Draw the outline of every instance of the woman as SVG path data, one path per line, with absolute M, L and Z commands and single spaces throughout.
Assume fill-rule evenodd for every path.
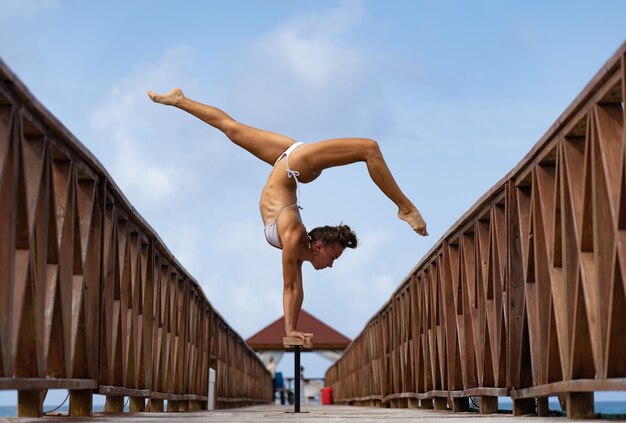
M 427 236 L 426 224 L 415 206 L 401 191 L 386 165 L 377 143 L 371 139 L 355 138 L 334 139 L 308 144 L 301 143 L 282 135 L 253 128 L 237 122 L 220 109 L 196 102 L 186 97 L 180 89 L 176 88 L 164 95 L 148 91 L 149 97 L 156 103 L 174 106 L 191 114 L 223 132 L 230 140 L 273 167 L 266 184 L 261 194 L 260 210 L 265 226 L 265 237 L 271 245 L 282 250 L 282 261 L 284 285 L 283 298 L 285 329 L 287 335 L 304 339 L 313 335 L 297 331 L 296 326 L 303 299 L 303 291 L 301 267 L 304 261 L 309 261 L 316 270 L 332 267 L 334 261 L 340 257 L 345 248 L 355 248 L 357 244 L 356 234 L 346 225 L 318 227 L 308 233 L 300 218 L 298 196 L 298 184 L 311 182 L 317 178 L 324 169 L 362 161 L 366 163 L 371 178 L 388 198 L 397 205 L 399 218 L 406 221 L 420 235 Z

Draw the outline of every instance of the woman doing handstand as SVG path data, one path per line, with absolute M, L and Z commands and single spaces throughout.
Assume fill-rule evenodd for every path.
M 284 316 L 286 335 L 304 338 L 313 336 L 296 330 L 296 326 L 303 299 L 303 291 L 301 265 L 306 260 L 317 270 L 332 266 L 334 261 L 340 257 L 345 248 L 354 248 L 358 245 L 356 235 L 347 225 L 318 227 L 308 233 L 300 218 L 298 196 L 298 183 L 308 183 L 316 179 L 324 169 L 359 162 L 365 162 L 371 178 L 381 190 L 398 208 L 398 217 L 406 222 L 420 235 L 427 236 L 426 224 L 415 205 L 403 194 L 391 174 L 375 141 L 363 138 L 343 138 L 305 144 L 279 134 L 253 128 L 237 122 L 220 109 L 194 101 L 184 96 L 183 92 L 177 88 L 165 94 L 147 93 L 154 102 L 177 107 L 189 113 L 221 131 L 233 142 L 273 167 L 261 194 L 260 211 L 265 227 L 265 237 L 271 245 L 282 250 L 282 262 L 284 286 L 283 297 Z

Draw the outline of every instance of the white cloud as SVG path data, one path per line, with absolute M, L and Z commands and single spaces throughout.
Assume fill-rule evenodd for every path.
M 342 42 L 341 37 L 364 20 L 365 12 L 360 3 L 346 2 L 341 7 L 324 12 L 295 18 L 280 25 L 256 42 L 256 52 L 270 67 L 290 78 L 313 93 L 328 89 L 336 84 L 338 80 L 345 81 L 357 72 L 359 67 L 363 65 L 362 55 L 355 47 Z
M 391 125 L 393 118 L 387 108 L 381 84 L 380 64 L 373 52 L 351 38 L 367 21 L 367 14 L 361 2 L 343 2 L 339 7 L 320 12 L 299 15 L 278 25 L 250 44 L 248 55 L 241 68 L 235 71 L 230 84 L 231 91 L 235 105 L 246 118 L 252 119 L 259 125 L 283 132 L 290 136 L 314 141 L 325 138 L 348 136 L 377 136 Z
M 137 65 L 131 73 L 114 84 L 106 101 L 94 113 L 92 119 L 92 147 L 126 195 L 138 209 L 147 212 L 169 201 L 180 201 L 195 188 L 200 190 L 199 176 L 205 176 L 219 167 L 222 143 L 213 143 L 206 140 L 206 125 L 192 119 L 179 111 L 151 102 L 146 94 L 146 90 L 164 91 L 183 83 L 193 88 L 195 79 L 193 75 L 193 51 L 188 45 L 167 49 L 156 63 Z

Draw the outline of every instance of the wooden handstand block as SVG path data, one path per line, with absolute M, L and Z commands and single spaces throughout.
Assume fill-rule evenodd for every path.
M 312 346 L 312 342 L 311 338 L 307 338 L 304 340 L 298 337 L 283 337 L 283 344 L 286 349 L 291 349 L 295 346 L 299 346 L 303 348 L 304 349 L 311 349 L 313 345 Z

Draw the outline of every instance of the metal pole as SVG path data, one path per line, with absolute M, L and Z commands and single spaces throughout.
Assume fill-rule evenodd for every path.
M 301 368 L 300 361 L 300 346 L 294 346 L 294 381 L 295 387 L 294 410 L 295 414 L 300 412 L 300 391 L 301 377 L 300 366 Z

